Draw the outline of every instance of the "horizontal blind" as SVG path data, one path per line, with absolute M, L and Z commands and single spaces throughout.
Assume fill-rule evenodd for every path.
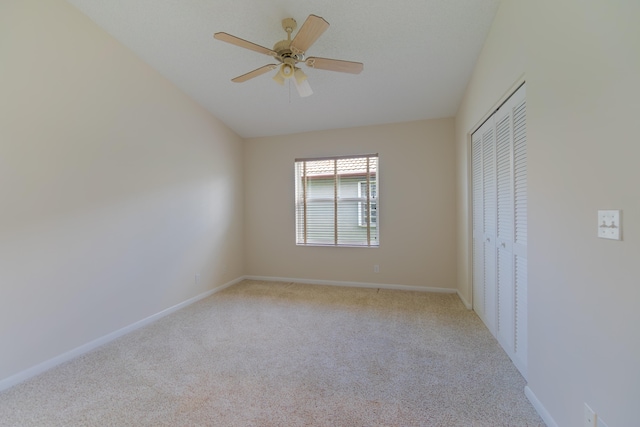
M 296 241 L 297 245 L 330 246 L 354 246 L 375 247 L 379 246 L 378 231 L 378 154 L 366 154 L 368 155 L 329 157 L 295 160 L 295 202 L 296 224 Z

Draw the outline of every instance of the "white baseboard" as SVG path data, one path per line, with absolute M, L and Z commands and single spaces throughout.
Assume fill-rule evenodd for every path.
M 58 365 L 75 358 L 105 344 L 133 331 L 147 325 L 183 308 L 237 283 L 244 280 L 244 276 L 233 280 L 159 312 L 141 320 L 80 346 L 60 355 L 13 375 L 4 379 L 0 380 L 0 391 L 5 390 L 26 380 L 36 376 Z
M 532 404 L 535 409 L 547 426 L 548 427 L 558 427 L 558 425 L 553 419 L 546 409 L 538 399 L 529 386 L 525 386 L 524 392 L 526 396 Z
M 360 282 L 350 282 L 322 280 L 291 278 L 264 276 L 245 276 L 244 278 L 248 280 L 270 281 L 283 282 L 291 282 L 304 284 L 323 285 L 367 288 L 375 288 L 400 290 L 443 293 L 456 293 L 456 289 L 446 288 L 413 286 L 409 285 L 387 284 Z
M 465 306 L 468 310 L 472 310 L 473 307 L 472 304 L 465 299 L 459 290 L 456 291 L 456 292 L 458 296 L 461 300 Z

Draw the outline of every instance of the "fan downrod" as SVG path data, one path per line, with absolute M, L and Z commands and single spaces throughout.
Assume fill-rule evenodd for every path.
M 297 26 L 297 22 L 292 18 L 286 18 L 282 20 L 282 28 L 286 31 L 287 35 L 287 39 L 279 41 L 275 44 L 273 49 L 277 54 L 277 58 L 280 62 L 284 62 L 284 59 L 289 58 L 294 58 L 294 66 L 296 61 L 304 61 L 304 55 L 300 54 L 295 56 L 290 50 L 291 38 L 292 33 L 296 30 Z

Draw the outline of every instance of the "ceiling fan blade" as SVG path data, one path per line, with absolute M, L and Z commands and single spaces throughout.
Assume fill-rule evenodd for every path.
M 329 27 L 329 23 L 322 18 L 315 15 L 309 15 L 309 16 L 297 33 L 290 45 L 290 49 L 295 54 L 303 54 L 324 32 Z
M 363 64 L 359 62 L 346 61 L 333 59 L 314 57 L 309 57 L 305 62 L 307 66 L 313 68 L 347 73 L 358 74 L 363 70 Z
M 244 82 L 248 80 L 266 73 L 279 67 L 275 64 L 269 64 L 254 70 L 250 72 L 240 76 L 233 78 L 232 81 L 238 83 Z
M 229 34 L 223 32 L 219 32 L 214 34 L 214 38 L 234 45 L 261 53 L 267 55 L 276 57 L 278 55 L 275 51 L 248 41 Z

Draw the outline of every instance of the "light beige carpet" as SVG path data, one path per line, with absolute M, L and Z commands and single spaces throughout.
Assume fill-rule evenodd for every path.
M 545 426 L 524 395 L 524 380 L 476 315 L 466 309 L 456 295 L 250 281 L 247 280 L 0 394 L 0 426 L 501 426 Z

